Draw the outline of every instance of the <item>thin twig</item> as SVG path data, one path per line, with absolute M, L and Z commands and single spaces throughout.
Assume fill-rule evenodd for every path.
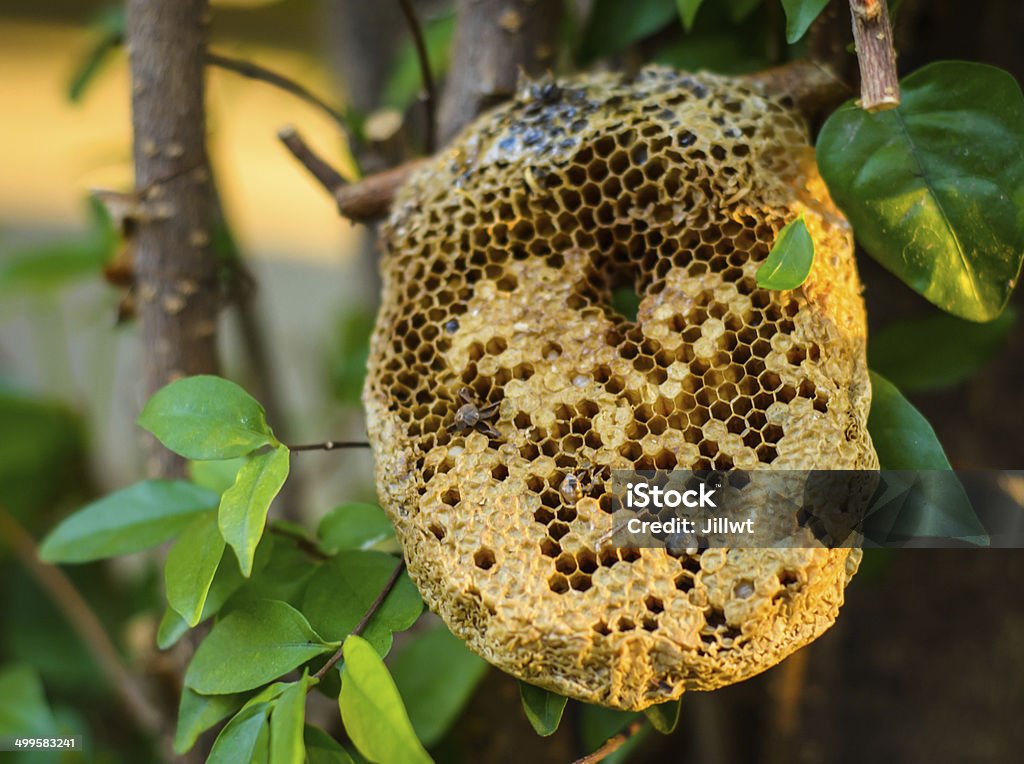
M 886 0 L 850 0 L 854 36 L 861 77 L 861 107 L 867 111 L 872 112 L 895 108 L 900 104 L 900 92 L 894 47 Z
M 596 750 L 574 761 L 573 764 L 595 764 L 603 760 L 617 750 L 644 727 L 645 720 L 642 716 L 631 722 L 626 729 L 610 738 Z
M 371 604 L 360 620 L 349 634 L 358 636 L 363 632 L 370 620 L 374 616 L 396 584 L 405 567 L 405 563 L 403 559 L 395 568 L 379 594 Z M 343 658 L 343 644 L 313 677 L 320 680 Z
M 358 441 L 325 441 L 327 442 L 298 445 L 290 445 L 286 447 L 291 451 L 311 451 L 318 450 L 329 451 L 339 449 L 366 448 L 372 447 L 368 442 Z
M 278 131 L 278 138 L 328 192 L 334 195 L 338 189 L 344 186 L 346 182 L 339 172 L 312 150 L 293 126 L 287 126 Z
M 407 21 L 416 51 L 423 84 L 424 92 L 423 100 L 426 123 L 426 151 L 429 155 L 434 152 L 436 141 L 436 106 L 437 100 L 435 83 L 431 70 L 428 52 L 422 28 L 414 8 L 409 0 L 398 0 Z
M 14 517 L 0 505 L 0 538 L 5 539 L 12 550 L 35 580 L 47 593 L 80 638 L 110 683 L 118 693 L 125 707 L 141 730 L 155 736 L 164 728 L 163 715 L 150 700 L 140 684 L 124 665 L 116 648 L 98 618 L 67 576 L 58 568 L 40 561 L 35 541 Z
M 288 528 L 272 524 L 268 527 L 271 533 L 287 538 L 295 542 L 298 548 L 312 558 L 321 561 L 326 561 L 331 557 L 324 553 L 312 540 L 305 536 Z
M 298 97 L 325 113 L 338 124 L 350 142 L 354 140 L 350 123 L 343 112 L 333 107 L 324 100 L 299 83 L 281 74 L 249 61 L 233 58 L 207 50 L 206 55 L 207 64 L 229 71 L 251 79 L 267 83 Z

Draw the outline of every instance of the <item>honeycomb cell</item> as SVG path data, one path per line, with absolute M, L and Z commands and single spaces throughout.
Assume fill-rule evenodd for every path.
M 633 710 L 678 697 L 684 690 L 709 690 L 754 676 L 818 636 L 835 619 L 860 551 L 817 549 L 617 549 L 610 546 L 612 469 L 868 469 L 878 464 L 865 428 L 870 394 L 865 357 L 865 321 L 849 229 L 818 176 L 802 117 L 751 81 L 653 67 L 631 76 L 607 73 L 574 78 L 549 89 L 528 84 L 516 98 L 483 116 L 442 153 L 424 163 L 401 190 L 384 230 L 383 291 L 364 394 L 380 498 L 401 540 L 409 569 L 427 604 L 479 655 L 519 678 L 586 701 Z M 803 214 L 818 253 L 805 285 L 788 293 L 760 289 L 755 276 L 783 225 Z

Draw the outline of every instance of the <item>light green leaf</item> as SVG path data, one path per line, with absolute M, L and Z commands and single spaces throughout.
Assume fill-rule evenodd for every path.
M 308 764 L 353 764 L 353 760 L 342 746 L 322 729 L 306 724 L 304 732 L 304 739 Z
M 385 553 L 366 551 L 343 551 L 320 567 L 308 584 L 301 608 L 315 629 L 326 638 L 341 640 L 357 625 L 384 587 L 399 561 Z M 420 615 L 423 604 L 418 592 L 404 571 L 394 587 L 363 630 L 362 635 L 383 657 L 390 650 L 393 632 L 408 629 Z
M 472 652 L 442 624 L 429 631 L 416 637 L 406 648 L 397 653 L 391 663 L 392 676 L 405 704 L 410 719 L 417 736 L 428 748 L 440 740 L 456 720 L 487 671 L 488 664 Z
M 166 594 L 169 605 L 184 617 L 190 626 L 195 626 L 199 621 L 203 611 L 206 599 L 224 552 L 225 544 L 217 525 L 217 514 L 211 511 L 195 519 L 183 532 L 168 553 L 164 569 Z
M 278 445 L 266 422 L 264 408 L 242 388 L 229 380 L 209 375 L 199 375 L 176 380 L 155 393 L 146 404 L 137 423 L 159 439 L 164 446 L 185 458 L 199 460 L 222 460 L 243 456 L 267 445 Z
M 125 8 L 118 6 L 102 10 L 93 26 L 94 37 L 90 48 L 77 64 L 68 87 L 68 98 L 72 103 L 80 101 L 86 90 L 113 52 L 117 50 L 123 41 L 125 24 Z
M 42 683 L 36 671 L 28 665 L 6 665 L 0 669 L 0 736 L 54 736 L 57 732 L 57 726 L 45 696 Z
M 778 234 L 767 258 L 758 269 L 756 275 L 757 285 L 765 289 L 780 290 L 791 290 L 803 284 L 809 273 L 814 259 L 814 243 L 807 229 L 803 214 L 784 226 Z
M 117 491 L 89 505 L 66 518 L 43 540 L 39 554 L 44 561 L 69 563 L 84 562 L 131 553 L 155 546 L 171 538 L 200 514 L 214 508 L 218 502 L 216 494 L 183 481 L 147 480 Z
M 933 314 L 900 322 L 889 326 L 869 339 L 868 356 L 870 366 L 900 389 L 909 392 L 939 389 L 953 386 L 971 377 L 991 360 L 1005 344 L 1008 333 L 1018 317 L 1011 305 L 1000 316 L 991 322 L 979 324 L 937 312 Z
M 558 728 L 567 702 L 567 698 L 520 680 L 519 685 L 522 705 L 527 717 L 537 734 L 543 737 L 551 736 Z
M 681 700 L 674 700 L 648 707 L 644 712 L 645 715 L 655 730 L 666 735 L 671 734 L 675 729 L 679 719 L 681 707 Z
M 394 530 L 384 511 L 376 505 L 352 502 L 338 506 L 323 517 L 317 529 L 317 535 L 324 550 L 331 553 L 347 549 L 367 549 L 394 538 Z
M 786 16 L 786 39 L 789 44 L 794 44 L 800 40 L 827 5 L 830 0 L 781 0 Z
M 234 485 L 222 494 L 218 515 L 218 523 L 224 539 L 235 551 L 242 573 L 247 577 L 251 574 L 253 557 L 257 546 L 263 534 L 270 505 L 281 489 L 289 473 L 290 453 L 286 447 L 280 446 L 273 450 L 253 456 L 239 471 Z
M 269 760 L 269 727 L 267 720 L 270 707 L 270 703 L 260 703 L 246 707 L 230 720 L 218 736 L 205 764 L 258 764 Z
M 240 709 L 249 697 L 245 694 L 218 695 L 206 696 L 197 693 L 183 686 L 179 703 L 179 710 L 173 746 L 176 753 L 181 755 L 191 750 L 200 735 Z
M 198 648 L 186 672 L 185 685 L 202 694 L 225 694 L 243 692 L 263 685 L 338 645 L 323 640 L 302 614 L 286 603 L 272 600 L 260 600 L 247 603 L 245 607 L 234 610 L 217 622 Z
M 196 484 L 220 494 L 229 489 L 235 482 L 238 472 L 247 460 L 244 456 L 231 459 L 203 461 L 190 461 L 187 466 L 190 479 Z
M 587 63 L 601 57 L 616 53 L 636 41 L 649 36 L 668 24 L 678 12 L 675 0 L 633 0 L 626 2 L 619 0 L 595 0 L 584 30 L 579 56 L 582 63 Z
M 303 734 L 305 715 L 305 706 L 307 692 L 313 681 L 305 674 L 301 680 L 292 684 L 283 691 L 273 704 L 270 720 L 270 764 L 302 764 L 305 760 L 305 748 Z
M 703 0 L 676 0 L 677 8 L 679 15 L 685 29 L 688 31 L 692 29 L 695 18 Z
M 375 649 L 362 638 L 354 635 L 346 638 L 343 648 L 344 665 L 339 703 L 341 715 L 346 731 L 358 750 L 369 760 L 383 764 L 413 764 L 433 761 L 416 736 L 392 678 Z
M 856 237 L 872 257 L 941 309 L 972 321 L 989 321 L 1001 313 L 1018 278 L 1024 253 L 1024 97 L 1014 78 L 1000 69 L 977 63 L 937 62 L 915 72 L 902 81 L 902 103 L 898 108 L 871 115 L 850 102 L 835 112 L 822 128 L 817 145 L 818 165 L 832 195 L 852 223 Z

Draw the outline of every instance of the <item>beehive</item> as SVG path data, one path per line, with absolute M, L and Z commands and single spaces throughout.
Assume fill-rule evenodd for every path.
M 611 469 L 863 469 L 877 464 L 865 427 L 870 394 L 865 357 L 865 320 L 850 231 L 819 178 L 803 120 L 787 103 L 742 80 L 649 67 L 633 77 L 605 74 L 527 85 L 516 99 L 483 116 L 403 186 L 384 231 L 383 292 L 364 396 L 381 500 L 397 529 L 411 573 L 429 606 L 482 657 L 519 678 L 582 700 L 632 710 L 677 697 L 686 689 L 711 690 L 761 672 L 819 635 L 834 621 L 860 551 L 843 549 L 712 549 L 696 553 L 614 548 L 609 540 Z M 802 212 L 816 245 L 816 261 L 806 284 L 792 292 L 759 289 L 754 276 L 782 226 Z M 621 288 L 635 290 L 640 299 L 636 318 L 615 312 L 611 296 Z M 496 404 L 493 416 L 474 426 L 466 415 Z

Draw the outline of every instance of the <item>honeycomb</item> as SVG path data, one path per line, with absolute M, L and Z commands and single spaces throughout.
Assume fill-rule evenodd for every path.
M 476 120 L 450 147 L 420 168 L 400 191 L 384 230 L 383 291 L 364 394 L 381 501 L 396 526 L 410 570 L 428 605 L 479 655 L 514 676 L 579 700 L 635 710 L 677 697 L 685 690 L 709 690 L 753 676 L 814 639 L 833 623 L 860 558 L 859 550 L 825 548 L 668 550 L 616 548 L 609 542 L 612 469 L 874 469 L 878 464 L 865 427 L 870 395 L 865 356 L 865 317 L 848 224 L 832 204 L 816 168 L 805 125 L 787 98 L 769 96 L 751 81 L 649 67 L 632 76 L 602 74 L 527 83 L 515 99 Z M 815 265 L 802 288 L 782 292 L 759 289 L 754 276 L 783 224 L 803 213 L 816 247 Z M 635 317 L 613 307 L 623 291 L 640 300 Z

